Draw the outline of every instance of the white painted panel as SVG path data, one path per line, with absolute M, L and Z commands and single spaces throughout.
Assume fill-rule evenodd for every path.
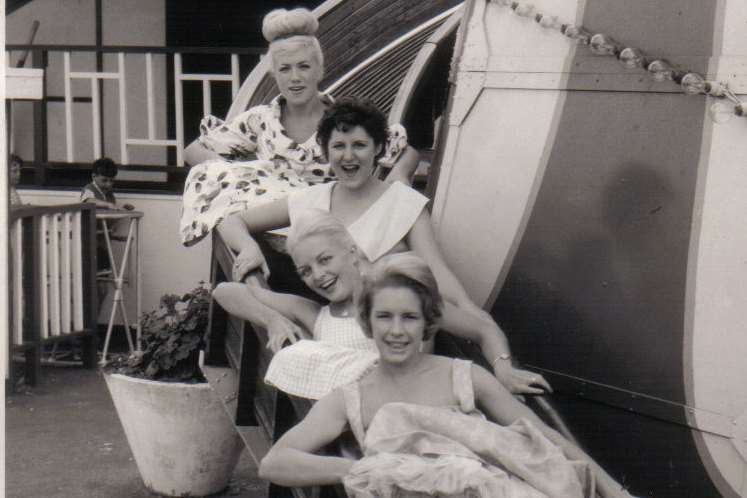
M 522 225 L 535 181 L 542 171 L 545 140 L 550 133 L 556 106 L 561 98 L 560 92 L 521 90 L 487 90 L 483 91 L 463 124 L 457 137 L 456 152 L 450 159 L 454 169 L 447 192 L 439 193 L 440 199 L 437 223 L 437 236 L 448 262 L 478 304 L 482 304 L 491 292 L 497 275 L 511 262 L 506 259 L 522 234 L 518 231 Z M 470 196 L 461 196 L 457 199 L 447 193 L 452 190 L 458 192 L 472 192 Z M 480 244 L 469 243 L 476 238 L 479 230 Z
M 716 124 L 705 118 L 709 127 L 706 131 L 705 148 L 703 160 L 707 166 L 702 169 L 699 181 L 703 197 L 700 213 L 696 212 L 696 224 L 701 229 L 696 252 L 692 255 L 689 287 L 694 308 L 692 319 L 692 358 L 685 358 L 686 365 L 691 363 L 693 400 L 688 400 L 696 407 L 736 418 L 747 412 L 747 390 L 743 387 L 747 376 L 747 335 L 744 328 L 747 323 L 747 261 L 745 255 L 747 232 L 744 228 L 744 215 L 747 211 L 747 171 L 744 166 L 747 153 L 744 121 L 735 118 L 726 123 Z M 704 442 L 724 477 L 734 489 L 740 489 L 747 472 L 747 464 L 730 441 L 704 434 Z
M 13 344 L 18 345 L 23 344 L 23 318 L 24 310 L 23 287 L 23 264 L 24 260 L 23 249 L 23 220 L 19 219 L 14 223 L 11 234 L 12 254 L 12 273 L 13 291 L 12 296 L 13 300 L 12 304 L 13 308 Z
M 71 231 L 72 233 L 71 223 L 72 213 L 64 213 L 61 217 L 62 225 L 60 233 L 61 243 L 61 247 L 60 262 L 61 266 L 60 287 L 60 320 L 61 334 L 70 333 L 71 331 L 72 277 L 71 273 L 72 271 Z
M 81 213 L 74 213 L 72 229 L 72 287 L 73 297 L 72 301 L 73 313 L 73 327 L 76 331 L 84 329 L 84 314 L 83 287 L 82 242 L 81 219 Z
M 49 254 L 47 246 L 47 235 L 49 227 L 49 215 L 42 215 L 40 225 L 40 230 L 37 235 L 38 239 L 35 243 L 34 252 L 38 251 L 41 256 L 41 262 L 40 275 L 43 281 L 39 283 L 41 291 L 40 304 L 41 304 L 40 317 L 40 338 L 47 338 L 49 335 L 49 287 L 50 283 L 49 274 Z
M 50 327 L 51 335 L 54 336 L 60 335 L 61 328 L 60 325 L 60 248 L 59 225 L 59 215 L 53 213 L 50 217 L 50 221 L 49 229 L 46 234 L 48 242 L 47 246 L 49 257 L 49 281 L 50 289 L 49 293 Z
M 142 309 L 146 311 L 157 308 L 160 297 L 165 293 L 183 293 L 195 287 L 200 280 L 208 281 L 211 244 L 209 238 L 190 248 L 183 247 L 179 239 L 178 224 L 181 211 L 181 197 L 155 194 L 117 194 L 117 201 L 131 203 L 139 210 L 145 212 L 140 224 L 141 241 Z M 72 191 L 46 191 L 24 190 L 20 192 L 26 202 L 43 205 L 50 205 L 77 202 L 80 193 Z M 134 298 L 136 289 L 132 286 L 125 286 L 128 316 L 137 317 Z M 111 305 L 106 301 L 100 315 L 100 323 L 104 323 Z
M 43 69 L 21 68 L 14 68 L 10 67 L 6 69 L 6 88 L 5 99 L 32 99 L 37 100 L 42 98 L 43 94 Z

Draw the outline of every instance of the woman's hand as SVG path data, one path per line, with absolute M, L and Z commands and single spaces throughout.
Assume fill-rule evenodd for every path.
M 267 346 L 273 353 L 277 353 L 283 346 L 286 340 L 293 344 L 299 340 L 305 338 L 306 336 L 302 329 L 288 318 L 278 314 L 271 319 L 267 326 L 268 338 Z
M 266 279 L 269 275 L 269 269 L 265 259 L 258 245 L 254 244 L 246 247 L 240 251 L 235 260 L 232 270 L 232 281 L 242 282 L 248 273 L 260 268 Z
M 552 392 L 552 388 L 542 375 L 513 367 L 510 360 L 504 360 L 497 358 L 492 365 L 495 376 L 502 385 L 513 394 L 543 394 L 548 392 Z

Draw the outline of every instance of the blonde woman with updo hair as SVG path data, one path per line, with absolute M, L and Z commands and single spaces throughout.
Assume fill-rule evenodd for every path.
M 272 63 L 272 73 L 281 94 L 268 104 L 255 106 L 226 123 L 213 116 L 204 117 L 200 125 L 199 147 L 187 149 L 189 162 L 198 164 L 191 169 L 184 188 L 182 217 L 180 227 L 182 242 L 188 246 L 196 243 L 217 227 L 226 242 L 236 251 L 253 244 L 245 227 L 230 220 L 229 215 L 286 197 L 290 192 L 333 180 L 335 176 L 328 164 L 316 139 L 317 124 L 332 101 L 331 97 L 319 92 L 319 85 L 324 75 L 324 57 L 317 37 L 318 21 L 308 9 L 298 8 L 292 10 L 280 9 L 269 12 L 263 20 L 262 32 L 269 45 L 268 54 Z M 401 125 L 390 126 L 382 163 L 393 168 L 387 181 L 399 180 L 408 183 L 418 163 L 418 154 L 407 142 L 406 132 Z M 244 275 L 236 274 L 238 280 Z

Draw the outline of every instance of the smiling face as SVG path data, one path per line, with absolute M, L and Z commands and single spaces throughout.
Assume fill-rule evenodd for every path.
M 328 145 L 328 160 L 339 182 L 348 188 L 355 189 L 362 187 L 371 179 L 375 166 L 375 158 L 382 148 L 381 144 L 376 144 L 374 140 L 362 126 L 356 126 L 346 131 L 334 129 L 331 133 Z
M 292 256 L 299 275 L 309 288 L 332 303 L 342 303 L 352 298 L 354 290 L 360 278 L 358 269 L 355 264 L 357 258 L 354 250 L 335 238 L 322 234 L 317 235 L 311 235 L 297 242 L 292 252 Z
M 318 95 L 318 87 L 323 75 L 321 64 L 315 54 L 313 47 L 306 43 L 286 41 L 284 45 L 274 49 L 272 53 L 273 73 L 278 87 L 282 95 L 286 98 L 287 102 L 296 105 L 302 105 L 309 102 Z
M 427 326 L 420 297 L 410 288 L 398 286 L 399 287 L 384 287 L 376 291 L 371 297 L 370 325 L 373 338 L 377 346 L 382 361 L 392 364 L 399 364 L 404 363 L 417 355 L 421 348 Z

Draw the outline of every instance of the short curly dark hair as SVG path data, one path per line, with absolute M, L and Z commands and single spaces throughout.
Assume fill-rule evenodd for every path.
M 328 147 L 331 135 L 334 130 L 346 132 L 360 125 L 372 138 L 376 146 L 382 146 L 376 156 L 376 161 L 383 155 L 385 142 L 388 134 L 388 125 L 386 116 L 381 112 L 371 100 L 357 97 L 342 97 L 328 107 L 318 125 L 317 132 L 317 141 L 328 158 Z
M 112 178 L 117 176 L 118 168 L 115 162 L 111 159 L 107 157 L 102 157 L 93 162 L 92 169 L 92 173 L 94 174 Z
M 426 324 L 423 340 L 429 340 L 439 328 L 442 320 L 444 304 L 434 275 L 426 263 L 418 256 L 411 252 L 405 252 L 384 256 L 372 265 L 371 269 L 364 276 L 362 287 L 357 297 L 358 322 L 366 335 L 372 338 L 371 317 L 373 298 L 377 291 L 386 288 L 408 288 L 417 295 L 421 303 L 423 316 Z

